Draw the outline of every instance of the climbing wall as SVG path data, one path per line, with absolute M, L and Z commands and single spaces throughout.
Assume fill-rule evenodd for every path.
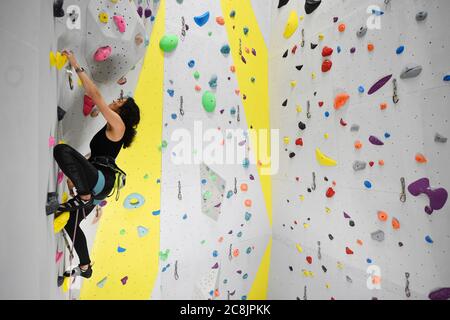
M 246 77 L 244 85 L 238 77 L 247 74 L 250 67 L 256 75 L 259 58 L 263 66 L 267 66 L 267 49 L 249 0 L 243 6 L 237 1 L 166 1 L 166 35 L 161 41 L 161 46 L 165 51 L 164 102 L 162 154 L 161 201 L 160 299 L 228 299 L 237 300 L 251 298 L 250 291 L 261 281 L 257 275 L 268 247 L 270 235 L 269 209 L 265 198 L 264 187 L 254 156 L 254 146 L 247 131 L 253 124 L 257 126 L 268 117 L 268 100 L 264 94 L 259 98 L 253 89 L 246 90 L 252 85 L 251 76 Z M 236 152 L 244 155 L 243 159 L 225 162 L 226 149 L 231 149 L 234 143 Z M 264 67 L 259 71 L 261 84 L 254 84 L 255 88 L 267 88 L 267 73 Z M 251 17 L 247 32 L 239 23 L 246 13 Z M 257 99 L 261 100 L 258 122 L 249 106 L 255 108 Z M 213 161 L 213 148 L 218 153 L 224 152 L 223 158 Z M 251 41 L 245 39 L 245 33 L 253 32 L 257 40 Z M 263 284 L 260 294 L 265 295 L 268 286 Z M 239 37 L 248 49 L 239 48 Z M 231 27 L 237 23 L 234 34 Z M 205 132 L 204 145 L 201 140 Z
M 146 210 L 157 212 L 159 208 L 159 183 L 161 163 L 157 159 L 161 156 L 156 144 L 152 150 L 151 141 L 161 139 L 161 120 L 162 100 L 158 98 L 162 90 L 162 60 L 157 41 L 150 42 L 160 1 L 93 0 L 89 1 L 65 0 L 62 15 L 55 17 L 55 44 L 50 55 L 50 65 L 56 69 L 57 104 L 62 112 L 63 117 L 59 122 L 52 124 L 49 146 L 50 152 L 55 144 L 62 142 L 72 146 L 83 154 L 89 154 L 89 143 L 95 133 L 106 124 L 95 106 L 91 109 L 85 104 L 84 91 L 75 72 L 60 55 L 61 50 L 70 49 L 75 53 L 79 63 L 94 80 L 106 101 L 111 102 L 119 97 L 122 91 L 124 95 L 134 97 L 141 109 L 141 131 L 132 148 L 122 151 L 117 161 L 120 167 L 127 168 L 127 187 L 123 189 L 117 202 L 112 198 L 101 204 L 100 213 L 93 212 L 81 225 L 86 236 L 95 271 L 92 278 L 83 282 L 78 278 L 69 286 L 66 281 L 60 289 L 69 298 L 98 299 L 116 298 L 146 299 L 153 288 L 156 278 L 157 255 L 150 255 L 159 249 L 158 216 L 148 214 Z M 56 229 L 56 262 L 59 275 L 70 266 L 78 263 L 77 256 L 69 260 L 68 248 L 71 244 L 64 241 L 63 233 Z M 49 191 L 58 190 L 60 203 L 67 198 L 66 178 L 53 162 L 50 164 Z M 147 57 L 159 62 L 156 67 L 151 65 L 151 61 L 144 64 L 143 58 L 148 50 Z M 130 208 L 128 204 L 136 199 L 138 194 L 147 200 L 139 202 Z M 162 18 L 158 32 L 163 33 L 164 26 Z M 59 221 L 54 225 L 63 227 Z M 143 255 L 142 250 L 150 253 Z
M 269 299 L 428 299 L 431 292 L 450 285 L 449 255 L 450 239 L 450 218 L 446 192 L 450 187 L 450 173 L 446 163 L 450 153 L 446 139 L 450 136 L 449 117 L 449 67 L 447 61 L 450 39 L 447 34 L 450 24 L 446 16 L 450 8 L 449 1 L 410 1 L 402 0 L 380 1 L 317 1 L 273 1 L 270 61 L 271 127 L 280 128 L 280 171 L 273 179 L 274 240 L 271 261 Z

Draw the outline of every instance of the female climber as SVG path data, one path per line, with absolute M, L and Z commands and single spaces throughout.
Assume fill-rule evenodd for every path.
M 54 147 L 54 157 L 63 173 L 68 177 L 69 188 L 76 187 L 76 195 L 72 191 L 73 198 L 67 202 L 59 205 L 58 212 L 70 212 L 70 217 L 65 228 L 71 239 L 80 261 L 79 266 L 74 268 L 72 275 L 80 275 L 86 278 L 90 278 L 92 274 L 92 268 L 85 236 L 79 225 L 82 220 L 103 200 L 119 189 L 124 183 L 125 173 L 115 164 L 115 160 L 122 148 L 130 147 L 136 134 L 136 129 L 140 120 L 140 111 L 133 98 L 126 98 L 122 96 L 108 105 L 97 87 L 78 63 L 74 54 L 70 51 L 63 51 L 63 55 L 67 57 L 70 64 L 76 71 L 85 89 L 85 94 L 91 98 L 107 122 L 103 128 L 97 132 L 90 142 L 91 153 L 88 159 L 67 144 L 60 144 Z M 116 201 L 118 196 L 117 192 Z

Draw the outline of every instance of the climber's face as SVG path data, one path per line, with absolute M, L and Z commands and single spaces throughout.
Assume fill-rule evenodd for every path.
M 121 97 L 116 100 L 115 100 L 109 105 L 112 110 L 116 112 L 118 112 L 123 105 L 124 105 L 127 99 L 126 97 Z

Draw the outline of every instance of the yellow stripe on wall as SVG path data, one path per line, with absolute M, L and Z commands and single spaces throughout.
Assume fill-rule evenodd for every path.
M 251 4 L 250 0 L 221 0 L 221 4 L 230 45 L 233 58 L 236 68 L 237 77 L 241 96 L 245 95 L 247 98 L 242 100 L 249 128 L 270 130 L 270 116 L 268 86 L 268 49 Z M 270 256 L 272 241 L 270 240 L 259 267 L 255 280 L 249 293 L 248 298 L 254 300 L 263 300 L 267 298 L 268 279 L 270 264 Z M 258 169 L 270 225 L 272 226 L 272 198 L 271 176 L 267 175 L 261 175 L 261 168 Z M 240 50 L 241 49 L 246 60 L 246 65 L 241 61 Z M 235 18 L 230 18 L 230 12 L 235 10 Z M 251 141 L 255 153 L 256 151 L 256 141 Z M 249 29 L 248 35 L 244 35 L 244 26 Z M 251 53 L 252 49 L 256 49 L 256 57 Z M 245 52 L 246 48 L 250 50 L 249 54 Z M 255 83 L 251 81 L 252 77 L 255 77 Z M 270 144 L 270 132 L 268 138 Z M 255 155 L 259 161 L 259 155 Z M 270 156 L 270 147 L 268 152 Z
M 141 119 L 136 139 L 131 148 L 122 150 L 117 160 L 119 165 L 127 174 L 127 186 L 121 190 L 119 201 L 115 202 L 114 198 L 108 198 L 108 204 L 103 213 L 98 229 L 91 257 L 94 272 L 92 278 L 84 281 L 80 295 L 80 299 L 149 299 L 157 279 L 159 263 L 158 259 L 160 236 L 160 217 L 152 213 L 160 209 L 160 184 L 157 182 L 161 174 L 161 153 L 158 148 L 162 139 L 163 84 L 164 70 L 164 56 L 159 48 L 159 39 L 163 36 L 165 28 L 165 1 L 162 0 L 159 9 L 134 97 L 141 110 Z M 145 199 L 144 205 L 135 209 L 126 209 L 123 205 L 125 198 L 132 193 L 140 193 Z M 148 229 L 148 233 L 144 236 L 137 234 L 140 226 Z M 117 252 L 119 246 L 127 250 L 121 253 Z

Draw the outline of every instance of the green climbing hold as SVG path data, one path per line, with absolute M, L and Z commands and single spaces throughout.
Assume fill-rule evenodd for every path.
M 162 37 L 160 41 L 160 46 L 161 50 L 167 53 L 170 52 L 174 51 L 177 48 L 178 44 L 178 36 L 174 35 L 166 35 Z
M 197 81 L 200 77 L 200 74 L 197 70 L 194 74 L 194 77 Z
M 202 100 L 203 108 L 204 106 L 205 111 L 210 112 L 214 112 L 214 111 L 216 107 L 216 99 L 215 95 L 211 92 L 210 91 L 206 91 L 203 95 Z

